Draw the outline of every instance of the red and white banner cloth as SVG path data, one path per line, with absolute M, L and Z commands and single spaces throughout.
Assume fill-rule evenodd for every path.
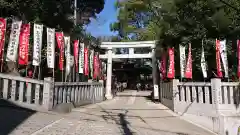
M 221 64 L 220 55 L 220 41 L 216 39 L 216 61 L 217 73 L 217 77 L 222 78 Z
M 28 65 L 28 57 L 29 53 L 28 55 L 29 45 L 30 29 L 30 24 L 23 24 L 21 29 L 19 41 L 19 51 L 18 64 L 21 65 Z
M 66 75 L 67 77 L 70 73 L 71 67 L 71 61 L 70 46 L 70 37 L 68 36 L 64 36 L 64 40 L 65 50 L 66 66 L 66 71 L 65 69 Z
M 41 61 L 41 57 L 42 43 L 43 27 L 43 25 L 35 24 L 34 25 L 34 36 L 33 34 L 34 38 L 33 36 L 34 41 L 33 52 L 33 63 L 31 63 L 35 66 L 39 66 Z
M 5 40 L 6 27 L 7 23 L 5 18 L 0 18 L 0 61 L 2 59 L 4 52 L 3 53 L 4 48 Z
M 163 80 L 166 79 L 166 55 L 164 52 L 161 58 L 160 65 L 160 71 L 161 77 Z
M 78 72 L 82 74 L 84 73 L 84 47 L 85 49 L 84 43 L 80 43 L 79 54 L 79 68 Z
M 205 78 L 207 78 L 207 65 L 206 64 L 205 57 L 204 48 L 202 44 L 201 60 L 201 67 L 204 79 Z
M 94 64 L 93 62 L 94 67 L 94 71 L 93 78 L 95 79 L 100 78 L 101 70 L 100 68 L 102 67 L 100 66 L 101 64 L 100 65 L 99 53 L 96 53 L 94 56 Z
M 185 77 L 185 78 L 192 79 L 192 59 L 191 48 L 191 44 L 189 44 L 188 58 L 186 66 Z
M 19 39 L 20 33 L 22 22 L 23 21 L 13 21 L 11 28 L 10 39 L 9 37 L 9 42 L 7 50 L 6 61 L 11 61 L 16 62 L 17 58 L 18 51 Z
M 64 41 L 63 36 L 64 38 L 63 32 L 56 32 L 55 35 L 56 33 L 56 38 L 58 47 L 60 51 L 59 56 L 59 68 L 62 72 L 64 69 Z
M 173 79 L 175 76 L 175 68 L 174 63 L 175 65 L 174 60 L 174 48 L 170 48 L 168 49 L 169 59 L 169 66 L 167 76 L 168 78 Z
M 238 63 L 238 67 L 237 70 L 238 68 L 237 73 L 239 79 L 240 77 L 240 40 L 237 40 L 237 55 Z
M 79 52 L 79 40 L 74 40 L 74 55 L 75 67 L 75 71 L 78 72 L 78 66 Z
M 89 52 L 88 48 L 84 48 L 84 75 L 87 76 L 89 75 L 89 58 L 88 60 L 89 56 Z
M 184 75 L 185 70 L 186 58 L 185 50 L 185 46 L 179 45 L 180 57 L 180 70 L 181 78 L 182 78 L 186 77 Z
M 227 53 L 226 44 L 226 40 L 221 40 L 220 43 L 220 52 L 223 65 L 225 74 L 225 78 L 228 78 L 229 77 L 228 70 L 228 66 Z
M 50 68 L 54 69 L 55 67 L 55 29 L 49 28 L 47 28 L 47 64 L 48 68 Z
M 94 50 L 90 50 L 89 53 L 90 53 L 89 56 L 89 62 L 90 66 L 89 64 L 90 68 L 90 73 L 92 78 L 94 78 L 94 63 L 95 55 Z

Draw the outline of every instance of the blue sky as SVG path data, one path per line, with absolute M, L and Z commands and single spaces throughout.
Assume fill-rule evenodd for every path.
M 96 37 L 99 36 L 109 36 L 117 34 L 112 32 L 111 33 L 109 26 L 111 23 L 116 21 L 117 19 L 117 12 L 114 6 L 114 4 L 116 0 L 106 0 L 104 8 L 101 13 L 97 15 L 97 19 L 91 19 L 91 23 L 87 26 L 86 30 L 92 34 L 92 35 Z

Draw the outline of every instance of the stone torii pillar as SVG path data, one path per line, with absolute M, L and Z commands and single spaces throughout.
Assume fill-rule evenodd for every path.
M 159 99 L 159 87 L 158 83 L 159 85 L 158 78 L 158 74 L 157 65 L 156 54 L 156 50 L 155 46 L 153 47 L 152 48 L 152 70 L 153 84 L 154 88 L 153 86 L 153 97 L 152 97 L 154 100 Z
M 106 92 L 105 96 L 107 99 L 111 99 L 113 98 L 112 91 L 112 86 L 111 88 L 112 84 L 112 48 L 108 48 L 108 52 L 107 55 L 108 53 L 107 57 L 108 55 L 107 62 L 107 75 L 106 88 Z

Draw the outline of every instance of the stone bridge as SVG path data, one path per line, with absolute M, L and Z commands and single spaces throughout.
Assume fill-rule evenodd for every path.
M 0 128 L 0 133 L 4 135 L 47 135 L 54 134 L 58 135 L 89 134 L 118 135 L 116 134 L 132 135 L 136 134 L 163 135 L 211 135 L 215 134 L 224 135 L 238 135 L 240 125 L 239 108 L 239 86 L 238 82 L 223 82 L 219 79 L 212 79 L 211 82 L 181 82 L 175 79 L 170 82 L 165 82 L 160 85 L 159 97 L 161 104 L 152 102 L 151 92 L 145 92 L 127 91 L 120 93 L 111 100 L 106 100 L 106 92 L 102 82 L 53 82 L 51 78 L 46 78 L 43 80 L 37 80 L 4 74 L 0 74 L 0 119 L 1 123 Z M 64 109 L 66 113 L 60 113 L 55 111 L 59 109 Z
M 104 102 L 73 109 L 72 112 L 66 114 L 62 114 L 51 112 L 38 112 L 17 108 L 11 108 L 7 107 L 1 108 L 1 116 L 0 114 L 1 121 L 6 121 L 0 125 L 0 133 L 12 135 L 97 135 L 95 134 L 102 135 L 213 135 L 213 133 L 184 120 L 162 105 L 152 103 L 149 96 L 151 92 L 147 92 L 125 91 L 127 92 L 120 93 L 113 100 L 105 101 Z

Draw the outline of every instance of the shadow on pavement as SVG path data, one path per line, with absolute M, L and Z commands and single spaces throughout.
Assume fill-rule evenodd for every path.
M 32 110 L 20 107 L 8 101 L 1 99 L 0 100 L 0 134 L 3 135 L 7 135 L 9 134 L 24 121 L 27 119 L 36 112 Z
M 129 124 L 127 120 L 126 122 L 125 115 L 126 114 L 121 113 L 119 114 L 120 122 L 121 126 L 124 133 L 123 135 L 133 135 L 133 134 L 129 128 L 128 125 Z
M 84 118 L 80 120 L 90 121 L 103 122 L 103 123 L 114 124 L 119 125 L 119 129 L 123 132 L 120 133 L 123 135 L 134 135 L 135 133 L 136 132 L 132 130 L 132 128 L 136 128 L 145 130 L 157 132 L 160 134 L 165 134 L 184 135 L 189 135 L 184 133 L 171 131 L 151 127 L 147 121 L 145 120 L 154 119 L 158 119 L 159 120 L 169 118 L 174 118 L 177 116 L 171 116 L 153 117 L 143 117 L 136 115 L 132 115 L 128 113 L 130 109 L 131 110 L 135 110 L 136 109 L 127 108 L 129 109 L 106 109 L 99 105 L 97 110 L 93 109 L 95 110 L 90 109 L 86 112 L 78 112 L 80 116 L 82 113 L 83 117 L 84 115 L 95 116 L 92 118 Z M 141 126 L 130 122 L 128 122 L 132 120 L 139 120 L 146 124 L 146 126 L 141 125 Z M 141 111 L 145 111 L 148 109 L 142 109 L 144 110 L 138 109 L 137 109 L 136 110 Z M 101 117 L 102 119 L 103 120 L 96 119 L 97 117 Z M 113 112 L 111 111 L 116 111 L 114 110 L 118 110 L 121 112 Z M 150 112 L 153 109 L 149 109 Z M 76 118 L 71 118 L 74 119 Z M 100 111 L 100 115 L 99 113 Z

